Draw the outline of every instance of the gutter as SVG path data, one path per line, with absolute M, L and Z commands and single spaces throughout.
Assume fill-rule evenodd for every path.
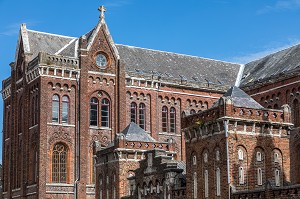
M 224 126 L 226 141 L 226 149 L 227 165 L 227 174 L 228 180 L 227 178 L 228 182 L 227 180 L 228 186 L 228 199 L 232 198 L 231 197 L 230 188 L 231 188 L 230 171 L 230 167 L 229 152 L 229 148 L 228 144 L 229 146 L 228 139 L 228 120 L 224 120 Z
M 79 75 L 76 80 L 77 84 L 78 99 L 78 103 L 77 107 L 78 107 L 77 123 L 76 140 L 76 159 L 75 164 L 76 174 L 76 179 L 74 183 L 74 198 L 77 199 L 78 199 L 78 184 L 80 180 L 80 88 Z

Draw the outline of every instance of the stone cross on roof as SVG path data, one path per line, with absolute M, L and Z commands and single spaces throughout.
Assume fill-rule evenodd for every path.
M 104 19 L 105 15 L 104 17 L 104 11 L 105 13 L 106 9 L 103 5 L 98 8 L 98 9 L 100 12 L 100 19 Z

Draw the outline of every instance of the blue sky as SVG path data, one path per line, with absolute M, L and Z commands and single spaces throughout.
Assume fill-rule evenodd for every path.
M 0 0 L 0 80 L 8 77 L 10 73 L 9 63 L 14 61 L 15 52 L 20 24 L 26 22 L 28 29 L 78 37 L 92 29 L 98 21 L 99 13 L 97 9 L 101 4 L 107 8 L 106 20 L 113 38 L 116 43 L 174 52 L 233 62 L 245 63 L 286 47 L 300 43 L 300 30 L 299 26 L 300 12 L 300 0 L 187 0 L 183 1 L 175 0 L 104 0 L 100 1 L 92 0 L 86 1 L 72 0 L 54 0 L 48 1 L 30 0 L 22 1 Z M 3 125 L 2 119 L 3 103 L 1 99 L 0 108 L 0 129 Z

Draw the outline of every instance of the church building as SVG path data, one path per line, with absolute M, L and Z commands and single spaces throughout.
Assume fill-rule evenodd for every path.
M 67 198 L 91 199 L 146 198 L 226 198 L 232 193 L 232 197 L 246 197 L 247 191 L 267 185 L 278 187 L 300 183 L 300 137 L 298 128 L 300 124 L 299 106 L 300 96 L 300 44 L 245 65 L 180 54 L 130 46 L 115 43 L 105 21 L 105 8 L 101 5 L 99 19 L 91 30 L 82 30 L 81 37 L 71 37 L 28 29 L 25 23 L 20 28 L 15 58 L 10 65 L 11 75 L 2 82 L 2 97 L 4 102 L 3 123 L 3 199 Z M 263 176 L 258 180 L 246 175 L 255 171 Z M 226 186 L 219 187 L 220 182 L 227 182 Z M 230 168 L 229 175 L 225 174 L 226 168 Z M 234 163 L 234 167 L 227 165 Z M 266 182 L 274 174 L 270 181 Z

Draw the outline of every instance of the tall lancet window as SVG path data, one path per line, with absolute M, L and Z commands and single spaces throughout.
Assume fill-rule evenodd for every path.
M 197 174 L 195 171 L 193 174 L 193 199 L 197 199 L 197 185 L 198 187 L 197 182 Z
M 58 123 L 59 121 L 59 96 L 57 95 L 53 95 L 52 100 L 52 122 Z
M 143 129 L 145 129 L 145 114 L 146 116 L 145 104 L 141 103 L 139 105 L 139 126 Z
M 131 122 L 137 123 L 136 119 L 137 117 L 137 104 L 134 102 L 132 102 L 130 106 L 130 118 Z
M 216 170 L 216 195 L 219 196 L 221 195 L 221 183 L 220 170 L 218 167 Z
M 208 170 L 205 170 L 204 173 L 204 190 L 205 194 L 204 194 L 206 199 L 207 198 L 209 197 L 209 181 L 208 183 L 209 178 L 208 174 Z
M 98 126 L 98 105 L 99 103 L 97 98 L 92 98 L 90 102 L 90 126 Z
M 101 126 L 104 127 L 109 127 L 109 116 L 110 118 L 109 113 L 110 107 L 109 100 L 105 98 L 106 99 L 102 99 L 101 110 Z
M 68 164 L 67 159 L 68 155 L 68 151 L 67 147 L 63 144 L 61 143 L 59 143 L 54 145 L 52 153 L 52 182 L 55 183 L 67 183 Z

